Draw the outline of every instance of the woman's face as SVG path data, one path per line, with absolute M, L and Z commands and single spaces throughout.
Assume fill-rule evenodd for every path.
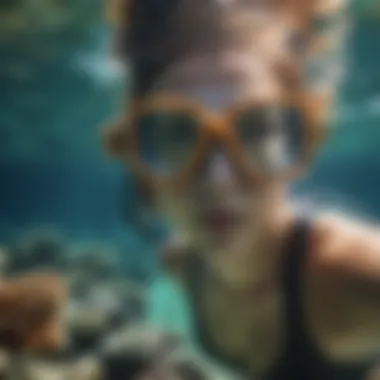
M 189 186 L 180 190 L 174 186 L 156 184 L 156 194 L 160 208 L 185 235 L 211 253 L 217 251 L 219 259 L 221 254 L 233 251 L 235 261 L 238 254 L 245 255 L 268 218 L 277 211 L 283 187 L 276 181 L 266 182 L 265 185 L 249 181 L 237 169 L 222 144 L 215 143 L 210 145 L 199 169 L 193 177 Z M 221 113 L 242 100 L 264 101 L 272 99 L 279 95 L 282 90 L 269 66 L 259 60 L 253 60 L 250 54 L 236 52 L 225 54 L 215 57 L 204 55 L 177 64 L 167 71 L 147 96 L 164 93 L 195 101 L 212 112 Z M 274 127 L 272 133 L 248 146 L 251 157 L 258 162 L 262 161 L 262 165 L 280 165 L 283 157 L 281 148 L 284 137 Z M 174 151 L 181 148 L 168 141 L 167 150 Z M 245 141 L 249 144 L 249 135 Z
M 209 144 L 202 163 L 186 188 L 179 188 L 174 185 L 155 184 L 155 193 L 160 211 L 169 218 L 185 237 L 202 248 L 213 263 L 227 267 L 247 267 L 252 257 L 253 247 L 264 232 L 279 220 L 283 205 L 284 183 L 274 179 L 266 182 L 248 180 L 235 165 L 224 145 L 215 140 L 215 144 Z M 241 45 L 232 46 L 228 45 L 217 52 L 205 49 L 203 53 L 191 54 L 181 61 L 173 62 L 145 96 L 148 101 L 150 97 L 163 93 L 194 101 L 212 113 L 221 114 L 239 103 L 246 101 L 273 104 L 273 99 L 277 99 L 288 91 L 278 72 L 278 63 L 291 62 L 295 65 L 292 41 L 292 29 L 285 18 L 281 14 L 273 12 L 271 6 L 265 7 L 264 1 L 262 12 L 247 10 L 243 7 L 230 18 L 231 28 L 241 23 L 248 23 L 251 35 L 244 34 Z M 268 169 L 281 169 L 291 156 L 287 124 L 274 112 L 265 116 L 266 132 L 264 138 L 252 139 L 250 134 L 240 136 L 240 143 L 248 157 L 264 171 Z M 177 153 L 183 154 L 183 146 L 167 140 L 158 134 L 162 144 L 161 151 L 166 152 L 175 162 Z M 254 119 L 249 122 L 254 127 L 264 121 Z M 229 125 L 230 130 L 236 131 L 236 125 Z

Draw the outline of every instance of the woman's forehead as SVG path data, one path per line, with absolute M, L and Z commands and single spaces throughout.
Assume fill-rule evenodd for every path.
M 259 0 L 226 0 L 219 3 L 218 10 L 218 20 L 210 19 L 211 24 L 200 37 L 199 45 L 193 46 L 181 59 L 177 59 L 168 66 L 153 87 L 153 91 L 174 92 L 182 96 L 189 97 L 215 108 L 227 107 L 232 103 L 247 98 L 257 98 L 276 97 L 280 89 L 280 81 L 275 68 L 279 61 L 289 61 L 290 52 L 288 38 L 291 27 L 288 19 L 277 1 Z M 195 23 L 189 29 L 201 27 Z M 216 34 L 211 33 L 215 28 Z
M 171 93 L 194 100 L 214 109 L 226 108 L 237 101 L 250 98 L 259 99 L 271 98 L 277 95 L 280 90 L 279 81 L 267 63 L 260 59 L 255 58 L 253 54 L 242 52 L 229 52 L 220 54 L 205 54 L 178 62 L 169 67 L 152 88 L 152 93 Z

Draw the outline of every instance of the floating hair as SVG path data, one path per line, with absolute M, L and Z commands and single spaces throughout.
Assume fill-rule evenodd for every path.
M 133 94 L 138 95 L 145 92 L 171 61 L 181 58 L 193 49 L 208 49 L 217 48 L 219 42 L 225 43 L 231 33 L 225 31 L 224 19 L 221 15 L 221 1 L 213 0 L 108 0 L 108 17 L 117 27 L 116 49 L 119 57 L 127 64 L 131 64 L 133 71 Z M 349 0 L 282 0 L 280 5 L 285 13 L 291 18 L 295 28 L 300 28 L 307 38 L 307 77 L 314 88 L 330 91 L 338 82 L 343 73 L 340 63 L 342 56 L 342 48 L 348 25 L 346 9 Z M 250 5 L 250 0 L 235 0 L 229 11 L 234 13 L 234 7 Z M 249 35 L 249 29 L 243 33 Z

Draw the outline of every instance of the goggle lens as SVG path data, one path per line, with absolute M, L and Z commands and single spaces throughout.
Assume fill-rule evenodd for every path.
M 184 113 L 180 111 L 162 111 L 156 110 L 138 118 L 136 122 L 137 132 L 138 148 L 140 156 L 145 166 L 154 173 L 160 174 L 169 175 L 179 170 L 182 165 L 188 161 L 197 147 L 199 136 L 199 131 L 196 118 Z
M 243 154 L 248 162 L 257 170 L 264 173 L 274 174 L 289 170 L 299 163 L 302 158 L 303 147 L 304 143 L 303 129 L 303 119 L 299 110 L 295 108 L 269 107 L 264 109 L 247 110 L 238 116 L 235 121 L 235 125 L 236 135 L 243 149 Z

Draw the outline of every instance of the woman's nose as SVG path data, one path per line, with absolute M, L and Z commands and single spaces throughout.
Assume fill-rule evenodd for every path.
M 228 157 L 221 148 L 216 148 L 211 150 L 205 160 L 200 173 L 201 180 L 207 182 L 220 185 L 225 184 L 231 183 L 237 179 L 237 171 Z

